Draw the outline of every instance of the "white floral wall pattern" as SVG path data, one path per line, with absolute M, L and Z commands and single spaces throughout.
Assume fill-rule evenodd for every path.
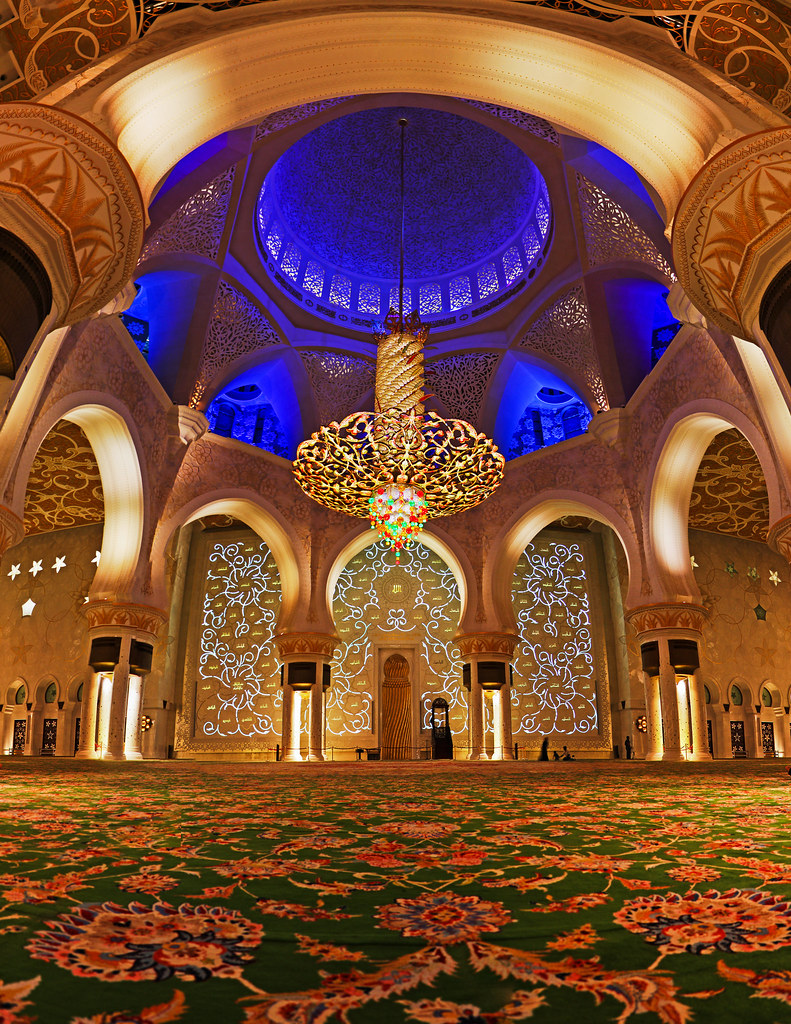
M 588 573 L 583 548 L 577 541 L 564 542 L 541 536 L 526 548 L 517 565 L 512 593 L 521 647 L 514 660 L 513 713 L 513 731 L 528 736 L 559 734 L 565 736 L 596 733 L 599 721 Z
M 218 540 L 208 547 L 200 634 L 196 664 L 195 739 L 260 738 L 262 746 L 276 744 L 280 735 L 280 664 L 274 640 L 274 631 L 281 600 L 280 579 L 274 560 L 266 545 L 256 538 L 232 540 Z
M 460 597 L 457 582 L 450 568 L 440 557 L 420 543 L 402 552 L 399 566 L 392 552 L 381 542 L 372 544 L 350 560 L 338 578 L 333 601 L 333 613 L 338 634 L 343 643 L 343 655 L 334 668 L 326 707 L 327 745 L 351 734 L 373 731 L 372 711 L 377 689 L 375 645 L 415 646 L 419 679 L 412 679 L 413 688 L 419 686 L 421 728 L 427 728 L 432 700 L 443 695 L 450 705 L 451 730 L 457 737 L 466 730 L 467 704 L 462 684 L 461 663 L 452 642 L 460 616 Z

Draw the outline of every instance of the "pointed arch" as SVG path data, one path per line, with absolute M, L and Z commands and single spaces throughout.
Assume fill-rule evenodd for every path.
M 667 422 L 658 440 L 648 483 L 648 508 L 649 560 L 662 598 L 671 601 L 697 601 L 700 595 L 691 568 L 688 533 L 689 504 L 700 463 L 714 436 L 725 430 L 736 428 L 751 445 L 760 463 L 767 484 L 770 522 L 778 520 L 782 503 L 780 478 L 767 440 L 758 428 L 743 412 L 719 400 L 707 399 L 686 405 L 676 410 Z

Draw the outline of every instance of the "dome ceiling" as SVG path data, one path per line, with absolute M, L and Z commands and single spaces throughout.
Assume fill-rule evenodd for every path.
M 551 210 L 546 185 L 536 166 L 523 151 L 498 132 L 453 113 L 421 108 L 387 107 L 359 111 L 330 121 L 304 136 L 282 155 L 267 175 L 258 201 L 257 226 L 262 252 L 274 279 L 290 293 L 294 285 L 326 306 L 382 317 L 391 304 L 398 271 L 401 220 L 399 170 L 399 118 L 406 117 L 405 218 L 405 275 L 408 288 L 407 303 L 425 317 L 464 309 L 513 287 L 541 260 L 549 233 Z

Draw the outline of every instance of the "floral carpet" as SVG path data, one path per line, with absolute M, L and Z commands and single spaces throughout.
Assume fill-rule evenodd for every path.
M 151 763 L 117 764 L 1 758 L 0 768 L 0 1024 L 199 1024 L 329 1024 L 333 1022 L 424 1022 L 434 1024 L 505 1024 L 512 1021 L 558 1022 L 653 1021 L 779 1022 L 791 1020 L 791 783 L 783 761 L 671 765 L 624 762 L 552 764 L 367 764 L 327 765 Z

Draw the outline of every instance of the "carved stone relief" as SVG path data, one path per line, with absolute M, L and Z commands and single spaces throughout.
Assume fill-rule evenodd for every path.
M 227 216 L 234 178 L 233 166 L 216 177 L 206 185 L 197 191 L 170 216 L 153 235 L 143 248 L 140 259 L 141 263 L 151 257 L 169 253 L 190 253 L 216 261 Z

